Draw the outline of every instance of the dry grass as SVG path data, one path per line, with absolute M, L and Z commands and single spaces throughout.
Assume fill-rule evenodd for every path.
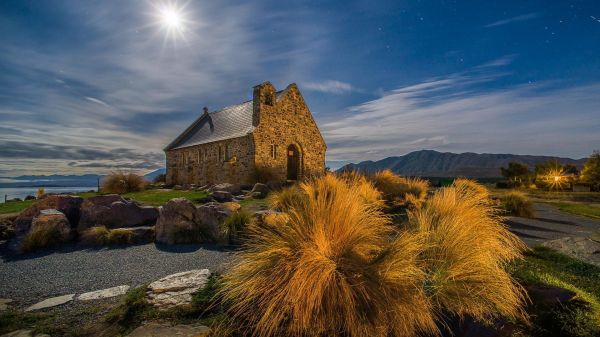
M 120 172 L 113 172 L 109 175 L 104 178 L 102 182 L 101 189 L 102 193 L 113 193 L 122 194 L 126 193 L 142 191 L 145 187 L 147 183 L 144 178 L 131 172 L 127 173 L 118 171 Z
M 227 242 L 231 244 L 239 242 L 240 239 L 247 227 L 252 221 L 252 215 L 244 210 L 237 210 L 227 217 L 221 226 L 223 235 L 229 241 Z
M 384 170 L 376 173 L 370 177 L 375 187 L 382 192 L 385 199 L 389 205 L 393 207 L 400 206 L 412 208 L 420 207 L 426 199 L 429 186 L 429 183 L 425 180 L 418 178 L 410 178 L 402 177 L 394 173 L 390 170 Z
M 460 192 L 466 195 L 471 195 L 474 197 L 479 198 L 483 201 L 490 201 L 491 195 L 489 190 L 484 186 L 480 184 L 473 180 L 462 178 L 454 180 L 452 187 L 456 188 Z
M 96 226 L 88 229 L 83 232 L 80 237 L 80 242 L 85 245 L 98 246 L 103 246 L 109 243 L 109 239 L 108 238 L 109 234 L 109 230 L 104 226 Z
M 512 191 L 503 195 L 500 200 L 502 207 L 508 214 L 521 217 L 529 218 L 533 218 L 535 215 L 535 211 L 532 203 L 525 194 L 519 191 Z
M 29 252 L 61 244 L 70 241 L 70 233 L 64 229 L 64 227 L 60 224 L 54 223 L 50 223 L 46 225 L 33 228 L 24 238 L 20 246 L 20 252 Z
M 237 262 L 226 276 L 221 296 L 231 304 L 230 313 L 234 321 L 245 323 L 242 333 L 258 336 L 410 336 L 419 331 L 432 332 L 437 329 L 427 307 L 427 302 L 420 287 L 424 274 L 417 266 L 419 243 L 415 236 L 404 232 L 390 244 L 390 234 L 394 231 L 389 219 L 376 204 L 367 202 L 358 191 L 368 186 L 357 179 L 338 179 L 331 174 L 300 185 L 292 198 L 286 199 L 286 216 L 276 216 L 262 226 L 249 226 L 249 240 L 246 249 L 237 254 Z
M 131 244 L 133 241 L 134 234 L 131 230 L 123 229 L 114 229 L 109 231 L 108 236 L 108 243 L 111 245 L 122 245 Z
M 295 204 L 302 201 L 303 199 L 302 191 L 295 185 L 284 187 L 284 188 L 278 191 L 272 192 L 268 195 L 267 204 L 273 209 L 280 211 L 285 211 Z
M 522 287 L 515 282 L 506 270 L 506 263 L 520 257 L 525 245 L 514 235 L 506 229 L 496 211 L 487 200 L 481 198 L 481 189 L 464 187 L 473 185 L 469 183 L 456 187 L 443 188 L 430 197 L 422 208 L 409 212 L 409 226 L 424 238 L 424 248 L 421 254 L 421 267 L 427 274 L 425 289 L 439 320 L 443 320 L 443 314 L 449 312 L 456 314 L 462 317 L 468 315 L 481 320 L 500 315 L 516 318 L 524 317 L 522 309 L 525 297 Z

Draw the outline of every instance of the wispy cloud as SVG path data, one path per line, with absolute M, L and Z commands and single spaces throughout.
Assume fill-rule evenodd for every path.
M 100 100 L 92 97 L 84 97 L 84 99 L 88 100 L 88 101 L 96 103 L 108 108 L 111 108 L 111 106 L 103 101 Z
M 306 82 L 301 84 L 302 88 L 311 91 L 315 91 L 324 93 L 335 94 L 342 94 L 349 93 L 355 91 L 359 91 L 349 83 L 344 82 L 335 80 L 327 80 L 322 82 Z
M 483 26 L 487 28 L 500 26 L 516 22 L 520 22 L 529 20 L 534 19 L 540 16 L 540 13 L 528 13 L 530 14 L 525 14 L 516 16 L 509 18 L 496 21 Z
M 576 154 L 583 157 L 592 151 L 594 144 L 600 143 L 600 121 L 597 117 L 597 108 L 600 104 L 600 83 L 564 88 L 558 88 L 550 82 L 533 85 L 518 85 L 502 89 L 472 90 L 474 86 L 484 82 L 493 82 L 497 78 L 487 72 L 474 71 L 467 74 L 455 74 L 396 89 L 385 93 L 382 97 L 348 108 L 345 115 L 337 116 L 321 126 L 328 145 L 329 160 L 373 160 L 421 149 L 441 149 L 449 151 L 464 151 L 560 155 L 570 156 Z

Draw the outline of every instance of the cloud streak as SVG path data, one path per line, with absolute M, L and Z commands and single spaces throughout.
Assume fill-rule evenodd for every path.
M 516 16 L 509 18 L 496 21 L 488 24 L 483 27 L 487 28 L 496 27 L 506 25 L 512 23 L 525 21 L 529 20 L 534 19 L 540 16 L 540 13 L 527 13 L 529 14 L 525 14 Z
M 302 84 L 302 88 L 310 91 L 314 91 L 331 94 L 344 94 L 356 91 L 359 91 L 349 83 L 344 82 L 335 80 L 328 80 L 321 82 L 307 82 Z

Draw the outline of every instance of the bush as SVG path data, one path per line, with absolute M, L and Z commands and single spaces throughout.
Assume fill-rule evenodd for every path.
M 32 229 L 24 238 L 19 249 L 23 252 L 28 252 L 61 244 L 70 241 L 70 234 L 64 230 L 60 223 L 49 223 L 48 225 L 40 226 Z
M 517 191 L 511 191 L 500 198 L 502 207 L 508 214 L 521 217 L 529 218 L 533 218 L 535 215 L 535 211 L 532 203 L 527 197 L 524 193 Z
M 109 243 L 109 230 L 104 226 L 96 226 L 88 229 L 83 232 L 80 237 L 80 242 L 85 245 L 98 246 L 103 246 Z
M 422 208 L 409 212 L 409 226 L 423 238 L 423 250 L 420 257 L 420 266 L 427 275 L 424 286 L 435 313 L 449 312 L 464 317 L 468 315 L 479 320 L 483 320 L 500 315 L 516 318 L 524 317 L 522 309 L 525 297 L 523 288 L 515 282 L 507 271 L 507 263 L 519 257 L 526 246 L 502 224 L 502 220 L 489 202 L 476 193 L 471 192 L 465 193 L 465 186 L 474 186 L 469 183 L 458 183 L 459 187 L 443 188 L 430 197 Z
M 114 229 L 109 231 L 107 239 L 108 239 L 108 243 L 111 245 L 122 245 L 131 244 L 133 241 L 134 234 L 131 230 L 125 229 Z
M 46 193 L 45 194 L 45 189 L 43 187 L 39 187 L 37 190 L 36 197 L 38 199 L 40 199 L 44 197 Z
M 390 170 L 384 170 L 376 173 L 371 177 L 372 182 L 376 189 L 382 192 L 385 199 L 390 206 L 395 207 L 399 206 L 411 208 L 420 206 L 426 199 L 429 183 L 425 180 L 418 178 L 408 178 L 402 177 L 394 173 Z
M 261 183 L 265 184 L 271 181 L 274 181 L 275 179 L 276 178 L 272 168 L 260 165 L 255 165 L 255 166 L 252 172 L 252 178 L 254 182 Z
M 228 310 L 231 321 L 238 323 L 244 333 L 260 336 L 407 336 L 437 334 L 446 317 L 470 315 L 481 320 L 501 315 L 523 317 L 524 290 L 506 273 L 505 265 L 511 260 L 519 257 L 524 244 L 504 227 L 492 206 L 474 193 L 467 193 L 465 188 L 445 188 L 435 194 L 420 208 L 408 212 L 409 221 L 401 231 L 392 226 L 390 217 L 384 214 L 379 203 L 369 202 L 363 193 L 371 186 L 357 177 L 341 177 L 327 175 L 299 185 L 296 192 L 284 204 L 285 215 L 273 217 L 259 225 L 249 225 L 246 249 L 236 253 L 236 261 L 225 277 L 219 297 L 231 306 Z
M 121 194 L 140 191 L 144 189 L 147 183 L 144 178 L 140 176 L 133 173 L 114 172 L 109 175 L 103 179 L 101 189 L 102 193 L 114 193 Z
M 252 215 L 247 212 L 243 210 L 234 211 L 234 212 L 226 218 L 222 225 L 223 236 L 227 238 L 229 244 L 233 244 L 239 241 L 240 238 L 243 233 L 248 225 L 252 222 Z

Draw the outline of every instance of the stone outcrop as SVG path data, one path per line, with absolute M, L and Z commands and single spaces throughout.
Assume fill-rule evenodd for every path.
M 253 187 L 250 193 L 251 196 L 255 198 L 265 198 L 268 194 L 270 190 L 270 188 L 265 184 L 260 183 L 256 183 Z
M 132 331 L 127 337 L 164 337 L 168 336 L 187 337 L 208 337 L 211 331 L 209 327 L 198 324 L 192 324 L 186 325 L 182 324 L 172 325 L 167 323 L 153 322 L 152 321 L 146 323 Z
M 200 270 L 193 270 L 169 275 L 151 283 L 148 287 L 147 294 L 148 302 L 153 305 L 162 309 L 166 309 L 191 303 L 193 293 L 206 285 L 211 274 L 207 268 Z
M 7 218 L 0 218 L 0 241 L 3 240 L 8 240 L 15 236 L 15 231 L 13 223 L 13 221 Z
M 120 195 L 113 194 L 111 195 L 104 195 L 87 198 L 81 205 L 81 215 L 77 231 L 81 232 L 92 226 L 104 225 L 108 228 L 115 228 L 153 225 L 156 221 L 158 217 L 158 209 L 150 206 L 141 206 L 134 202 L 123 199 Z
M 225 183 L 221 183 L 213 186 L 210 190 L 214 192 L 215 191 L 223 191 L 231 193 L 233 195 L 239 195 L 241 192 L 241 186 L 237 184 Z
M 211 194 L 214 199 L 220 202 L 228 202 L 233 200 L 233 195 L 229 192 L 225 191 L 221 191 L 217 190 L 218 191 L 213 191 L 212 194 Z
M 542 243 L 542 245 L 556 250 L 560 252 L 575 258 L 580 259 L 586 262 L 600 266 L 600 241 L 584 237 L 566 237 L 549 241 Z
M 171 200 L 160 209 L 159 216 L 155 228 L 155 237 L 156 242 L 169 244 L 184 243 L 191 243 L 201 238 L 195 236 L 203 231 L 203 225 L 199 218 L 197 210 L 193 203 L 184 198 L 177 198 Z
M 38 201 L 21 212 L 14 222 L 16 234 L 21 234 L 27 232 L 31 225 L 33 218 L 39 214 L 41 210 L 50 209 L 55 209 L 65 214 L 66 217 L 72 226 L 76 226 L 79 221 L 80 211 L 80 207 L 83 201 L 82 197 L 63 195 L 50 195 Z
M 210 202 L 205 204 L 201 205 L 197 208 L 198 220 L 202 223 L 205 230 L 214 240 L 218 241 L 222 239 L 221 237 L 222 233 L 221 229 L 221 225 L 225 220 L 233 211 L 234 206 L 229 205 L 233 203 L 225 203 L 223 204 L 215 202 Z

